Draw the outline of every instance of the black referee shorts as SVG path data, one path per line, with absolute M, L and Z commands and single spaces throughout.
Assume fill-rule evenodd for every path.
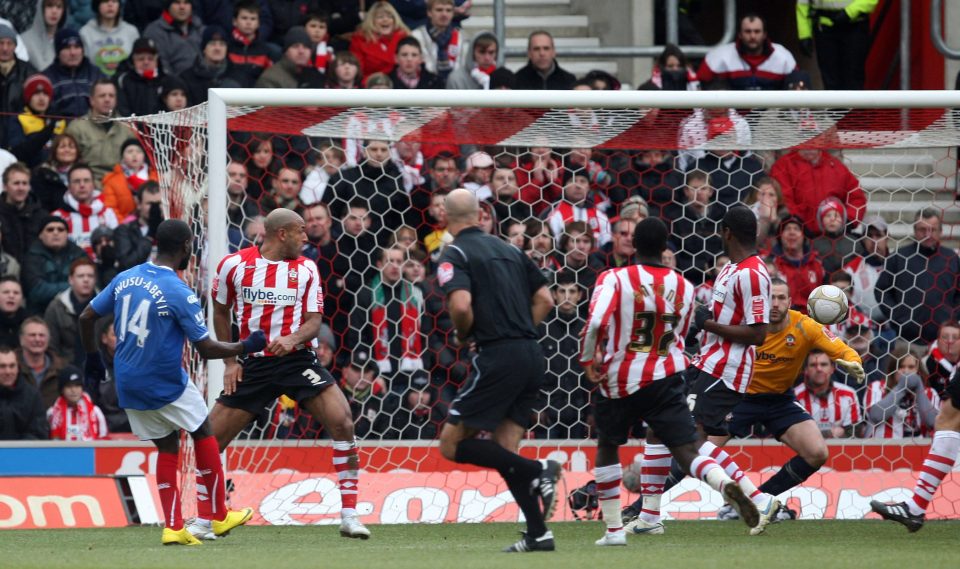
M 274 357 L 246 358 L 242 365 L 243 369 L 242 381 L 238 383 L 235 392 L 229 396 L 223 393 L 216 400 L 225 406 L 244 410 L 256 415 L 260 413 L 282 394 L 294 400 L 299 404 L 319 394 L 325 389 L 336 384 L 331 374 L 319 364 L 315 354 L 312 350 L 302 349 L 286 356 Z
M 451 404 L 447 421 L 455 425 L 461 423 L 471 428 L 493 432 L 503 420 L 508 419 L 527 429 L 533 424 L 534 414 L 540 400 L 540 391 L 545 371 L 545 359 L 539 345 L 535 340 L 512 339 L 492 343 L 481 347 L 473 360 L 473 374 L 460 390 Z

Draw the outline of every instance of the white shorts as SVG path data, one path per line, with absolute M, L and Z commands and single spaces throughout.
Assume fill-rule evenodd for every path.
M 139 439 L 144 441 L 163 438 L 171 433 L 182 429 L 188 432 L 194 432 L 201 426 L 208 414 L 207 406 L 200 392 L 192 382 L 188 381 L 186 388 L 179 398 L 161 408 L 153 410 L 145 410 L 125 409 L 132 431 Z

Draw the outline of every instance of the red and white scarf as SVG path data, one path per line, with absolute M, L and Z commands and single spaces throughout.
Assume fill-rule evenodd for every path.
M 47 416 L 50 427 L 50 439 L 73 441 L 86 441 L 106 438 L 108 433 L 107 426 L 103 414 L 87 394 L 83 393 L 81 398 L 75 406 L 71 406 L 62 395 L 57 399 L 47 412 Z

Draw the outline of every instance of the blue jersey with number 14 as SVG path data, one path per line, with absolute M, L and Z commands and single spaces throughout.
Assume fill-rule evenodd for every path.
M 114 361 L 114 368 L 120 408 L 143 410 L 158 409 L 178 399 L 183 392 L 189 379 L 182 365 L 184 342 L 185 338 L 193 342 L 201 341 L 209 335 L 198 298 L 177 275 L 172 269 L 148 262 L 122 272 L 91 301 L 91 308 L 100 315 L 113 314 L 117 342 Z

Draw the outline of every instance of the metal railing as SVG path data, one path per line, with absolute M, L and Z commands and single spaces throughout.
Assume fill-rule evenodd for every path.
M 607 46 L 585 47 L 558 47 L 556 51 L 558 56 L 579 57 L 655 57 L 662 52 L 663 46 L 650 45 L 646 46 Z M 722 37 L 717 44 L 709 46 L 680 46 L 681 50 L 689 57 L 703 57 L 710 50 L 720 45 L 733 41 L 736 25 L 736 0 L 724 0 L 724 28 Z M 505 0 L 494 0 L 493 7 L 494 33 L 501 47 L 498 51 L 498 65 L 502 65 L 507 56 L 521 56 L 526 54 L 526 48 L 506 48 L 505 43 L 505 21 L 506 17 Z M 666 0 L 666 33 L 667 41 L 675 44 L 678 40 L 678 0 Z
M 930 34 L 931 32 L 931 39 L 936 49 L 945 57 L 951 59 L 960 59 L 960 49 L 955 49 L 949 46 L 943 36 L 943 0 L 932 0 L 930 17 L 931 21 Z

